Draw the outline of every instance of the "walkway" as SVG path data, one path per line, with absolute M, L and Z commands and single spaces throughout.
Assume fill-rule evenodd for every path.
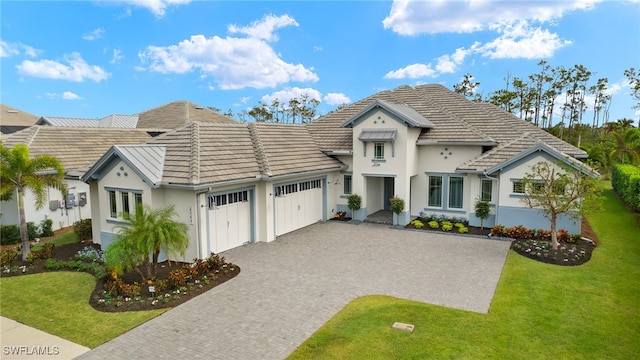
M 403 231 L 380 225 L 328 222 L 311 226 L 280 237 L 274 242 L 248 245 L 225 252 L 226 259 L 241 266 L 241 273 L 234 279 L 169 311 L 81 356 L 80 359 L 266 359 L 283 359 L 349 302 L 360 295 L 381 294 L 483 313 L 488 311 L 509 247 L 508 242 L 413 231 Z

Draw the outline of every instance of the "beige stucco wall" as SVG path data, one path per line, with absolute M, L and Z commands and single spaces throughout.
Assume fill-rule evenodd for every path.
M 543 153 L 535 153 L 520 161 L 517 167 L 509 167 L 502 171 L 500 175 L 501 182 L 500 183 L 500 196 L 499 201 L 501 206 L 508 206 L 523 207 L 524 204 L 521 200 L 521 196 L 513 196 L 513 186 L 512 179 L 522 179 L 526 173 L 531 171 L 531 166 L 532 166 L 542 161 L 549 161 L 553 162 L 549 156 Z M 561 170 L 559 166 L 554 165 L 557 170 Z

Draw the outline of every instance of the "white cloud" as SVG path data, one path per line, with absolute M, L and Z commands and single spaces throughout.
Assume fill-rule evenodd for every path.
M 192 0 L 98 0 L 109 4 L 118 3 L 123 3 L 133 5 L 139 7 L 145 8 L 152 12 L 158 19 L 164 16 L 168 7 L 181 5 L 190 3 Z M 126 15 L 130 15 L 130 11 L 128 9 Z
M 78 100 L 82 99 L 81 97 L 74 93 L 69 91 L 65 91 L 67 92 L 63 92 L 62 97 L 63 99 L 68 100 Z
M 318 90 L 311 88 L 302 88 L 294 87 L 292 88 L 287 88 L 262 97 L 261 101 L 266 104 L 270 104 L 276 99 L 287 108 L 287 103 L 293 98 L 301 99 L 305 95 L 310 99 L 315 99 L 321 102 L 321 94 Z
M 20 55 L 22 51 L 26 56 L 33 57 L 37 57 L 42 51 L 30 46 L 19 43 L 9 43 L 0 39 L 0 57 L 8 57 L 14 55 Z
M 119 61 L 125 57 L 122 55 L 121 54 L 121 50 L 119 49 L 113 49 L 113 53 L 112 58 L 110 61 L 111 64 L 115 64 L 119 62 Z
M 603 0 L 539 1 L 485 1 L 471 0 L 449 1 L 420 1 L 394 0 L 389 14 L 383 21 L 383 26 L 401 35 L 415 35 L 423 33 L 433 34 L 450 32 L 457 33 L 466 33 L 484 30 L 516 22 L 527 21 L 545 22 L 559 18 L 568 13 L 578 10 L 589 10 L 593 8 L 594 4 Z
M 251 35 L 247 37 L 224 37 L 215 36 L 207 38 L 203 35 L 195 35 L 174 45 L 166 46 L 148 46 L 139 56 L 143 64 L 147 64 L 150 71 L 182 74 L 196 70 L 213 77 L 221 89 L 239 89 L 247 87 L 259 88 L 274 87 L 280 84 L 292 81 L 305 82 L 314 82 L 318 80 L 318 76 L 314 73 L 313 68 L 307 68 L 301 64 L 286 63 L 265 39 L 274 39 L 278 38 L 271 32 L 276 28 L 289 24 L 298 24 L 286 15 L 279 20 L 269 17 L 263 18 L 263 22 L 254 22 L 251 27 L 236 27 L 234 31 Z
M 325 102 L 329 105 L 338 105 L 347 104 L 351 103 L 351 99 L 347 96 L 345 94 L 339 93 L 327 93 L 323 98 Z
M 408 78 L 413 79 L 430 76 L 434 77 L 437 76 L 437 71 L 433 69 L 431 63 L 427 64 L 413 64 L 397 70 L 391 71 L 384 75 L 384 79 L 403 79 Z
M 68 65 L 52 60 L 43 60 L 35 61 L 25 60 L 20 64 L 16 66 L 19 72 L 24 75 L 43 78 L 68 80 L 69 81 L 82 82 L 87 79 L 99 82 L 108 78 L 110 74 L 100 67 L 96 65 L 89 65 L 79 54 L 75 52 L 64 56 L 64 60 Z
M 323 51 L 323 48 L 319 46 L 315 45 L 314 44 L 313 49 L 314 51 L 319 52 Z
M 96 40 L 102 38 L 103 35 L 105 31 L 103 28 L 97 28 L 88 33 L 84 33 L 81 37 L 85 40 L 91 41 Z
M 551 57 L 560 48 L 570 45 L 573 42 L 566 40 L 561 40 L 557 34 L 550 33 L 548 30 L 539 28 L 532 28 L 524 22 L 508 25 L 504 29 L 498 30 L 502 33 L 499 37 L 477 48 L 477 51 L 484 56 L 496 59 L 515 58 L 535 59 Z
M 280 16 L 270 15 L 265 15 L 262 20 L 252 22 L 251 25 L 242 27 L 233 24 L 228 26 L 228 31 L 231 33 L 237 33 L 246 35 L 250 38 L 261 39 L 269 42 L 278 40 L 278 38 L 274 31 L 281 28 L 289 26 L 300 26 L 294 19 L 287 15 Z
M 14 55 L 19 55 L 20 53 L 17 44 L 12 43 L 8 43 L 4 40 L 0 40 L 0 57 L 8 57 Z

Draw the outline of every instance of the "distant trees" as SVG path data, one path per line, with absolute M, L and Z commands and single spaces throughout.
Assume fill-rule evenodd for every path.
M 277 98 L 268 103 L 259 101 L 257 105 L 248 110 L 243 110 L 235 114 L 231 109 L 222 114 L 231 118 L 235 117 L 242 122 L 250 121 L 298 124 L 302 124 L 310 122 L 318 116 L 317 109 L 320 103 L 319 99 L 312 98 L 309 94 L 304 94 L 299 97 L 294 97 L 285 102 Z M 220 113 L 220 108 L 210 107 L 208 108 Z

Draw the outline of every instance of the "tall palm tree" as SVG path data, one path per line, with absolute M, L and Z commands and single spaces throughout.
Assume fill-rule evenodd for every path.
M 47 198 L 47 188 L 60 189 L 65 199 L 67 191 L 64 181 L 64 169 L 61 163 L 56 157 L 48 155 L 40 155 L 30 159 L 29 148 L 23 144 L 17 144 L 11 150 L 0 143 L 0 197 L 4 200 L 12 199 L 14 192 L 17 196 L 19 213 L 19 223 L 22 245 L 22 260 L 26 261 L 30 252 L 30 246 L 25 215 L 24 196 L 25 189 L 34 193 L 36 209 L 41 209 L 44 205 Z
M 143 282 L 155 278 L 160 252 L 169 255 L 179 255 L 183 256 L 189 243 L 188 230 L 188 225 L 173 220 L 176 214 L 174 205 L 161 209 L 153 209 L 141 205 L 136 208 L 135 214 L 131 215 L 128 224 L 119 225 L 119 234 L 114 243 L 106 249 L 107 264 L 111 267 L 115 267 L 119 270 L 125 270 L 132 269 L 140 275 Z
M 640 162 L 640 129 L 634 128 L 629 128 L 625 130 L 621 129 L 613 133 L 615 148 L 610 153 L 611 163 L 619 162 L 623 164 L 628 163 L 634 164 Z

